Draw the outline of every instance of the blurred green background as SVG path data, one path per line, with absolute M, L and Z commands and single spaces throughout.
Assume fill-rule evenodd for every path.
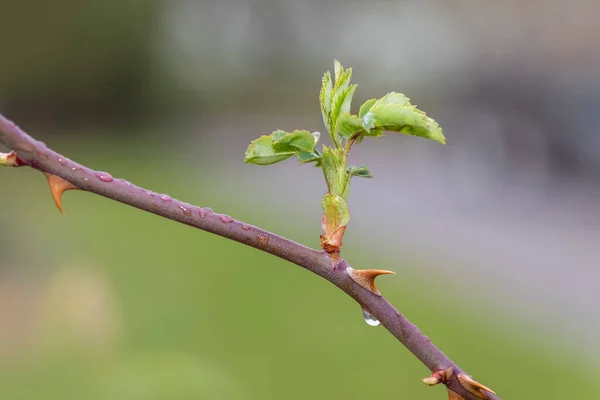
M 352 217 L 342 254 L 354 266 L 392 269 L 398 274 L 377 284 L 390 301 L 463 368 L 504 398 L 591 398 L 600 391 L 598 285 L 600 138 L 598 77 L 596 5 L 576 1 L 568 9 L 536 1 L 495 3 L 415 1 L 331 2 L 107 0 L 103 2 L 57 0 L 51 3 L 0 1 L 4 16 L 0 31 L 0 111 L 50 147 L 83 164 L 194 204 L 211 208 L 317 248 L 320 231 L 320 199 L 325 189 L 320 171 L 288 161 L 278 169 L 243 165 L 243 152 L 250 140 L 277 128 L 323 130 L 317 100 L 321 75 L 336 58 L 355 69 L 356 103 L 395 90 L 405 92 L 444 127 L 449 144 L 444 147 L 414 138 L 390 137 L 366 143 L 351 156 L 356 164 L 369 163 L 376 179 L 355 182 L 351 202 Z M 445 398 L 444 389 L 419 383 L 429 372 L 383 328 L 372 328 L 362 321 L 359 306 L 327 282 L 295 266 L 258 251 L 87 193 L 67 192 L 63 201 L 66 217 L 56 212 L 42 174 L 28 169 L 2 170 L 0 212 L 0 385 L 3 399 L 164 399 Z M 561 35 L 553 31 L 559 18 Z

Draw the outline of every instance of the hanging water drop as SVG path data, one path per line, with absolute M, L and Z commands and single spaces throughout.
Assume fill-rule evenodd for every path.
M 371 326 L 376 326 L 380 325 L 380 321 L 378 320 L 367 311 L 364 309 L 362 309 L 362 311 L 363 317 L 366 323 Z

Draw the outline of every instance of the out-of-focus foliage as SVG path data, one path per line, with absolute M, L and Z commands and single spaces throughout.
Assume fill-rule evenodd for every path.
M 156 29 L 160 2 L 156 0 L 109 0 L 100 2 L 69 0 L 57 0 L 52 2 L 0 1 L 4 21 L 0 25 L 0 46 L 2 53 L 0 71 L 0 104 L 8 105 L 10 110 L 21 111 L 28 110 L 28 117 L 38 116 L 58 122 L 70 119 L 80 121 L 89 118 L 111 120 L 119 116 L 131 116 L 148 102 L 156 71 L 156 59 L 152 49 L 158 33 Z

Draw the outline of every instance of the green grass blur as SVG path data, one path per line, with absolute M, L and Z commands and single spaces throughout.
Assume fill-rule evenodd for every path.
M 96 399 L 100 400 L 217 399 L 445 399 L 442 387 L 429 388 L 418 381 L 429 372 L 383 328 L 371 328 L 362 321 L 358 305 L 325 281 L 297 267 L 259 251 L 87 193 L 69 192 L 64 197 L 65 216 L 60 215 L 52 202 L 43 175 L 26 168 L 0 170 L 3 193 L 0 214 L 4 234 L 0 245 L 5 281 L 16 287 L 1 309 L 12 309 L 21 317 L 0 322 L 7 333 L 0 344 L 0 384 L 3 399 Z M 489 314 L 484 299 L 473 306 L 474 295 L 457 292 L 450 282 L 428 282 L 426 264 L 421 273 L 404 272 L 401 265 L 393 264 L 398 276 L 382 278 L 379 285 L 390 301 L 457 362 L 504 398 L 589 398 L 600 390 L 598 381 L 555 343 L 535 342 L 503 334 L 503 327 L 517 322 Z M 100 145 L 86 142 L 82 146 L 62 145 L 60 149 L 75 160 L 177 198 L 287 233 L 294 239 L 315 245 L 320 229 L 317 219 L 312 232 L 294 231 L 294 221 L 275 220 L 257 195 L 238 200 L 226 197 L 219 188 L 218 174 L 201 174 L 211 166 L 195 171 L 175 160 L 164 163 L 154 160 L 161 150 L 153 145 Z M 358 243 L 346 243 L 346 258 L 354 265 L 391 265 L 382 255 L 366 254 Z

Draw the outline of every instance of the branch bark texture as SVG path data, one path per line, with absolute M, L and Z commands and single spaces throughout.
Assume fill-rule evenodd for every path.
M 60 177 L 79 189 L 100 195 L 161 216 L 247 245 L 289 261 L 324 278 L 345 292 L 371 314 L 433 373 L 433 382 L 445 383 L 453 396 L 457 394 L 466 400 L 488 399 L 493 400 L 500 398 L 489 392 L 476 390 L 468 384 L 468 375 L 429 340 L 415 325 L 411 323 L 382 296 L 365 289 L 354 281 L 347 272 L 348 264 L 345 260 L 334 261 L 326 252 L 315 250 L 254 226 L 236 220 L 224 214 L 214 213 L 211 209 L 194 206 L 174 199 L 169 196 L 152 192 L 122 179 L 115 179 L 106 172 L 92 170 L 57 153 L 27 134 L 11 121 L 0 115 L 0 142 L 16 153 L 18 166 L 29 166 L 37 170 Z

